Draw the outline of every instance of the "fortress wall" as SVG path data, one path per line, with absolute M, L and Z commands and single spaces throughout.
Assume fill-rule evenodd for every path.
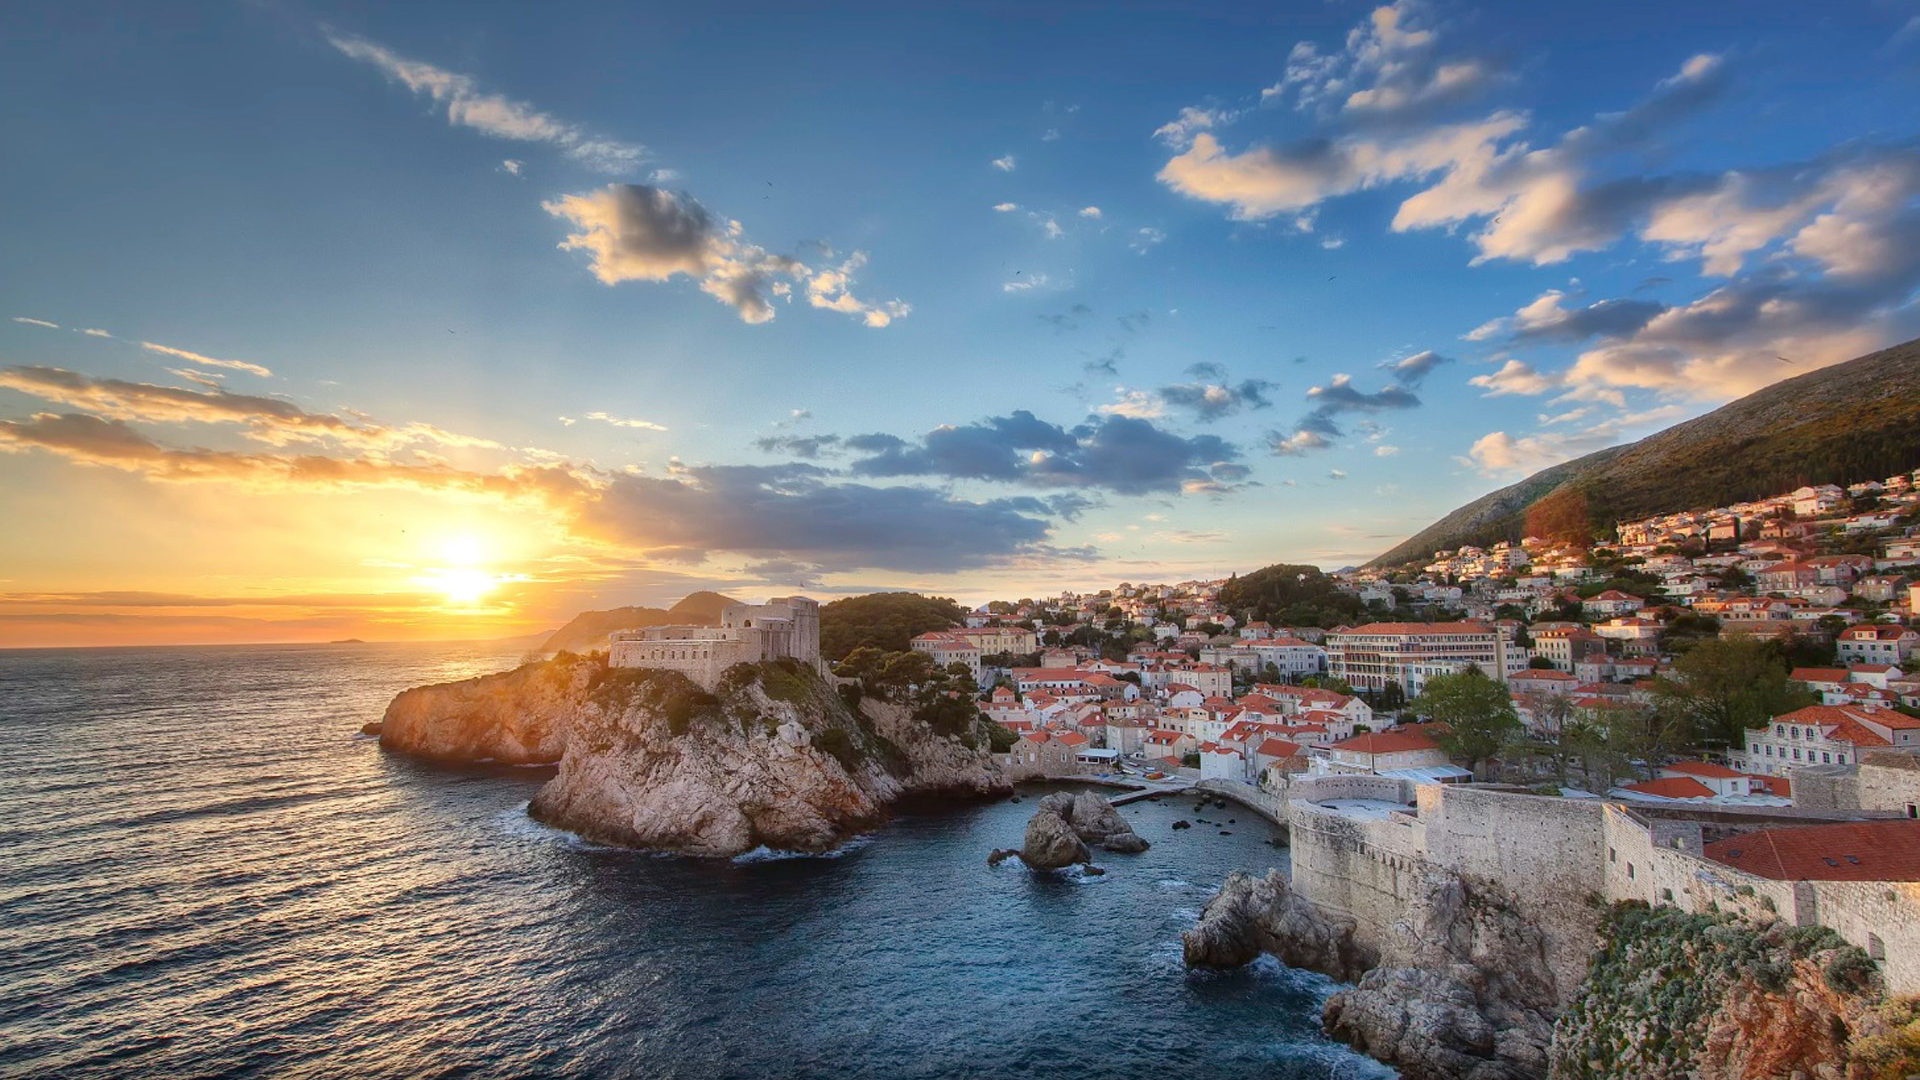
M 1803 892 L 1811 893 L 1813 920 L 1832 928 L 1851 943 L 1859 946 L 1879 961 L 1889 994 L 1906 995 L 1920 993 L 1920 882 L 1815 882 L 1803 884 Z
M 1324 909 L 1354 918 L 1360 941 L 1376 947 L 1419 889 L 1429 867 L 1424 858 L 1424 827 L 1407 821 L 1361 821 L 1298 799 L 1289 804 L 1292 882 L 1297 892 Z

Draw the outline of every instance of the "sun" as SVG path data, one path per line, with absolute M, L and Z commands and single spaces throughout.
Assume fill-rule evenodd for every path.
M 469 567 L 445 569 L 438 571 L 433 579 L 433 584 L 453 603 L 463 606 L 474 606 L 499 584 L 499 579 L 494 575 Z

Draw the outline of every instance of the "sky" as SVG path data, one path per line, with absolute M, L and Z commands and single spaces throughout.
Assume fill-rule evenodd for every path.
M 1461 504 L 1545 466 L 1651 433 L 1773 382 L 1920 334 L 1920 4 L 1391 3 L 854 5 L 98 3 L 7 4 L 0 34 L 0 646 L 507 637 L 554 627 L 579 610 L 668 602 L 701 587 L 745 597 L 913 589 L 979 602 L 1115 584 L 1215 577 L 1280 561 L 1357 565 Z

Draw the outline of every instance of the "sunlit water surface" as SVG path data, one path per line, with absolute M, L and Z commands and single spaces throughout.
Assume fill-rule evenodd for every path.
M 1017 844 L 1033 799 L 904 818 L 834 857 L 700 861 L 594 848 L 530 822 L 523 811 L 546 771 L 428 766 L 387 754 L 355 732 L 401 688 L 498 670 L 517 659 L 481 645 L 0 651 L 0 1074 L 61 1076 L 1052 1077 L 1348 1077 L 1390 1075 L 1318 1033 L 1326 981 L 1264 961 L 1238 973 L 1188 975 L 1177 937 L 1229 869 L 1285 864 L 1268 828 L 1244 811 L 1206 813 L 1237 824 L 1170 831 L 1191 801 L 1127 808 L 1152 851 L 1104 858 L 1108 876 L 1079 879 L 984 865 L 990 848 Z

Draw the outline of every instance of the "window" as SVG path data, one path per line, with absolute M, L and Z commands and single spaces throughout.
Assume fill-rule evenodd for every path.
M 1627 870 L 1630 881 L 1636 877 L 1634 864 L 1628 862 Z

